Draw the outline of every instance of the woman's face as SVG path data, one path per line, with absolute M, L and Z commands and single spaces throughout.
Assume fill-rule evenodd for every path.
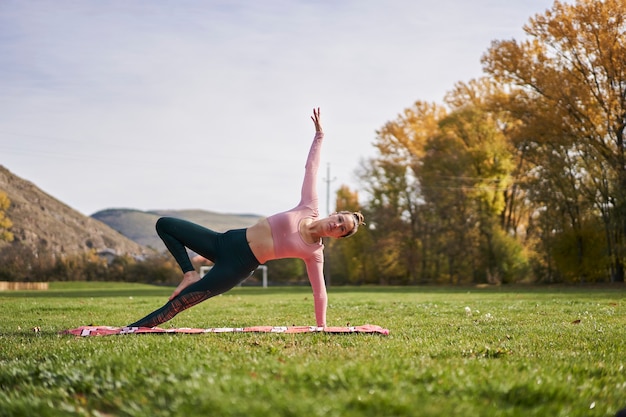
M 354 217 L 350 214 L 340 213 L 335 213 L 323 220 L 323 228 L 326 235 L 330 237 L 336 238 L 340 238 L 344 236 L 355 227 L 355 221 Z

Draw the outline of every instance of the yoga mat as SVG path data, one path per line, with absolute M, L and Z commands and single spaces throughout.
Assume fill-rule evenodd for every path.
M 124 327 L 100 326 L 83 326 L 76 328 L 63 331 L 60 333 L 78 336 L 99 336 L 116 335 L 139 334 L 159 334 L 172 333 L 191 334 L 214 333 L 286 333 L 290 334 L 297 333 L 334 333 L 338 334 L 351 333 L 372 333 L 385 335 L 389 335 L 389 330 L 376 325 L 366 324 L 359 326 L 332 327 L 300 326 L 258 326 L 234 328 L 232 327 L 210 328 L 172 328 Z

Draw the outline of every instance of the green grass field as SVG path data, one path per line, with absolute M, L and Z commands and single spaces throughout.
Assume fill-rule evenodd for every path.
M 172 289 L 135 284 L 105 283 L 53 283 L 47 292 L 0 292 L 0 416 L 454 416 L 612 416 L 626 405 L 626 286 L 599 289 L 565 287 L 543 288 L 329 288 L 329 325 L 377 324 L 390 329 L 390 335 L 268 334 L 132 335 L 82 338 L 57 334 L 62 330 L 88 324 L 122 326 L 162 305 Z M 252 325 L 314 325 L 312 298 L 309 288 L 238 288 L 184 312 L 163 327 L 236 327 Z

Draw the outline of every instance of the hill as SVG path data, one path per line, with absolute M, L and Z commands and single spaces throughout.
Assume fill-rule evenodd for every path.
M 260 216 L 248 214 L 224 214 L 202 210 L 159 210 L 143 211 L 132 209 L 108 209 L 92 214 L 93 218 L 105 224 L 132 240 L 146 247 L 155 249 L 159 251 L 165 250 L 165 247 L 155 231 L 155 224 L 158 218 L 166 216 L 184 219 L 204 226 L 216 231 L 224 231 L 232 229 L 249 227 L 257 221 Z
M 97 251 L 113 251 L 117 254 L 126 254 L 137 256 L 147 253 L 148 249 L 128 238 L 96 219 L 84 215 L 49 195 L 30 182 L 15 175 L 0 164 L 0 191 L 4 191 L 12 202 L 7 212 L 7 216 L 13 223 L 13 227 L 9 230 L 15 235 L 12 243 L 0 242 L 0 250 L 10 245 L 22 245 L 28 247 L 34 254 L 43 246 L 54 254 L 74 254 L 83 253 L 93 249 Z

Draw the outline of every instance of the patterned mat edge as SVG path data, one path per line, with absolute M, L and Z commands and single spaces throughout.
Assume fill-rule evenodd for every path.
M 241 327 L 237 328 L 233 327 L 207 328 L 168 328 L 168 329 L 156 327 L 152 328 L 142 327 L 124 327 L 102 326 L 83 326 L 62 331 L 61 334 L 80 336 L 96 336 L 117 335 L 140 334 L 165 334 L 169 333 L 190 334 L 217 333 L 286 333 L 290 334 L 297 333 L 332 333 L 336 334 L 355 333 L 370 333 L 388 335 L 389 330 L 376 325 L 367 324 L 359 326 L 332 327 L 300 326 L 261 326 Z

